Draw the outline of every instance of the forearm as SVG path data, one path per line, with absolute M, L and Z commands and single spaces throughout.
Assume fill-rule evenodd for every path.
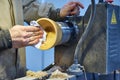
M 54 5 L 47 3 L 40 3 L 36 0 L 33 0 L 33 1 L 27 4 L 25 4 L 23 5 L 24 19 L 26 22 L 30 22 L 32 20 L 36 20 L 42 17 L 48 17 L 49 10 L 54 7 L 52 6 Z
M 12 43 L 11 38 L 9 31 L 10 30 L 0 30 L 0 50 L 2 50 L 7 49 L 12 47 Z
M 61 17 L 60 14 L 60 8 L 56 8 L 58 9 L 54 9 L 50 11 L 48 17 L 49 15 L 49 18 L 55 21 L 63 21 L 67 19 L 67 17 Z
M 66 18 L 61 18 L 59 14 L 59 9 L 55 9 L 54 5 L 51 3 L 39 3 L 35 0 L 34 1 L 26 5 L 24 5 L 24 19 L 26 22 L 30 22 L 32 20 L 36 20 L 42 17 L 47 17 L 51 19 L 56 21 L 65 19 Z

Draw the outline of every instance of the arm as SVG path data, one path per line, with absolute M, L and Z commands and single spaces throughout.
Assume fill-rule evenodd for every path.
M 52 3 L 43 3 L 45 4 L 37 2 L 37 0 L 32 0 L 34 1 L 25 4 L 25 1 L 23 6 L 24 8 L 23 7 L 24 11 L 24 18 L 26 22 L 30 22 L 32 20 L 36 20 L 40 18 L 41 17 L 50 17 L 48 18 L 52 19 L 56 21 L 61 20 L 65 20 L 65 17 L 69 15 L 74 15 L 79 13 L 80 6 L 82 8 L 84 8 L 82 4 L 79 2 L 69 2 L 66 4 L 60 9 L 55 9 L 55 8 Z
M 24 19 L 26 22 L 30 22 L 32 20 L 36 20 L 42 17 L 49 17 L 50 14 L 48 13 L 54 10 L 55 9 L 53 5 L 54 4 L 48 3 L 43 3 L 45 4 L 41 3 L 40 3 L 36 0 L 32 0 L 32 2 L 23 2 L 24 4 L 23 5 Z M 25 0 L 24 0 L 22 1 L 27 1 Z
M 30 46 L 38 43 L 40 38 L 42 38 L 43 34 L 43 32 L 39 27 L 29 26 L 25 26 L 27 27 L 20 25 L 16 25 L 14 26 L 8 30 L 0 30 L 0 50 L 3 50 L 11 48 L 19 48 L 27 46 Z
M 7 49 L 7 48 L 11 48 L 12 46 L 11 36 L 10 35 L 9 30 L 0 30 L 0 50 Z
M 60 9 L 52 10 L 50 10 L 52 11 L 48 13 L 50 14 L 49 17 L 50 18 L 56 21 L 62 21 L 66 20 L 66 16 L 68 16 L 79 15 L 80 11 L 80 8 L 84 8 L 84 7 L 80 2 L 74 1 L 76 2 L 72 1 L 67 3 Z

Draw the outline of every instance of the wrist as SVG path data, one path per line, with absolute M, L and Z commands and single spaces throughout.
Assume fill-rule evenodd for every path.
M 8 48 L 12 48 L 12 41 L 11 36 L 9 30 L 6 30 L 4 31 L 6 35 L 7 44 Z
M 0 49 L 3 49 L 1 50 L 5 49 L 12 48 L 12 42 L 11 37 L 9 31 L 10 30 L 1 30 L 0 33 Z
M 57 18 L 61 18 L 62 17 L 60 13 L 60 8 L 57 8 L 56 10 L 56 14 Z

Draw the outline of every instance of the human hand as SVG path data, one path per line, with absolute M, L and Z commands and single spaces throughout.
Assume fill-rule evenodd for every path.
M 69 2 L 62 7 L 60 11 L 60 17 L 65 17 L 71 15 L 69 16 L 74 15 L 78 15 L 80 10 L 80 8 L 84 8 L 84 6 L 79 2 L 77 1 L 73 2 L 75 1 L 71 1 Z
M 40 41 L 38 40 L 43 37 L 43 32 L 39 27 L 29 26 L 31 27 L 27 26 L 27 27 L 19 25 L 15 25 L 13 28 L 9 29 L 12 40 L 12 44 L 13 46 L 11 47 L 16 48 L 18 48 L 32 45 L 36 44 Z

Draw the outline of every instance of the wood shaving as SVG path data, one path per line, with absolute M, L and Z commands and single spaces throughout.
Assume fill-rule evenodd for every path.
M 41 78 L 48 75 L 48 73 L 44 71 L 36 71 L 38 72 L 30 71 L 30 70 L 26 72 L 26 76 L 29 77 Z
M 66 73 L 62 73 L 61 71 L 57 70 L 55 71 L 51 74 L 50 79 L 55 79 L 53 78 L 62 79 L 67 79 L 68 78 L 68 74 Z

